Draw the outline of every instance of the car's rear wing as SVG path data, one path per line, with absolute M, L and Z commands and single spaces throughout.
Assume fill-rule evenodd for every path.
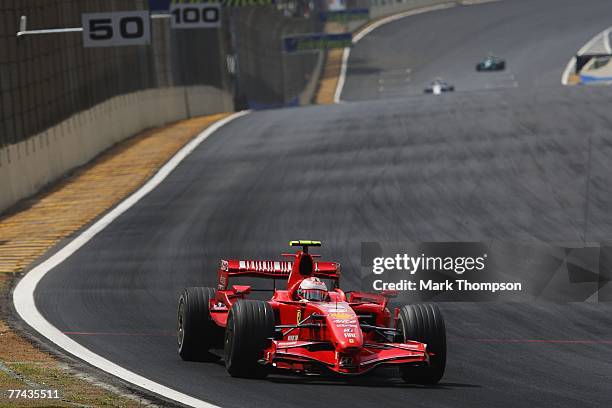
M 288 279 L 292 270 L 293 265 L 293 261 L 268 261 L 246 260 L 222 260 L 219 267 L 218 276 L 219 280 L 218 289 L 223 290 L 227 289 L 230 277 L 256 277 L 274 279 Z M 314 276 L 323 279 L 329 279 L 337 281 L 340 279 L 340 265 L 335 262 L 314 262 Z

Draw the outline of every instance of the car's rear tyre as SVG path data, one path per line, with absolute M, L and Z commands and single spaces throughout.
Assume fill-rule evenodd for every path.
M 270 338 L 274 338 L 275 328 L 275 322 L 274 311 L 268 302 L 253 300 L 238 300 L 233 306 L 229 313 L 225 334 L 224 348 L 226 369 L 231 376 L 245 378 L 262 378 L 266 376 L 269 370 L 267 366 L 262 365 L 258 362 L 263 356 L 263 351 L 270 343 Z
M 400 310 L 396 328 L 398 330 L 397 335 L 397 341 L 405 342 L 410 340 L 422 342 L 427 344 L 427 350 L 430 355 L 430 362 L 429 366 L 416 366 L 406 365 L 400 367 L 400 374 L 403 380 L 408 383 L 421 384 L 437 384 L 443 376 L 445 370 L 446 360 L 446 331 L 443 317 L 437 305 L 433 304 L 414 304 L 403 306 Z
M 215 298 L 215 289 L 204 287 L 189 287 L 184 290 L 179 299 L 177 325 L 177 329 L 178 351 L 181 358 L 186 361 L 204 361 L 212 359 L 213 356 L 208 352 L 210 348 L 220 347 L 223 343 L 223 329 L 214 323 L 211 319 L 209 309 L 209 300 Z

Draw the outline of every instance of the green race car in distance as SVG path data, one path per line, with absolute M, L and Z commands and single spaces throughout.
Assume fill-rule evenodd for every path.
M 490 53 L 487 57 L 476 65 L 476 71 L 498 71 L 505 70 L 506 66 L 505 60 L 502 59 Z

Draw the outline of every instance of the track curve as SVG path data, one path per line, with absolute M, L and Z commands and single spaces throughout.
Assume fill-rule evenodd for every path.
M 568 61 L 580 47 L 596 34 L 609 26 L 610 5 L 601 0 L 582 2 L 567 0 L 503 0 L 493 3 L 455 7 L 408 18 L 402 22 L 384 25 L 360 40 L 351 51 L 346 80 L 341 99 L 348 101 L 397 97 L 419 94 L 434 77 L 440 76 L 456 86 L 457 91 L 474 90 L 558 86 Z M 507 60 L 507 69 L 502 72 L 477 73 L 474 67 L 489 51 Z
M 464 303 L 442 304 L 449 330 L 449 365 L 441 386 L 433 388 L 409 387 L 384 374 L 360 380 L 342 381 L 276 376 L 260 382 L 229 378 L 222 364 L 184 363 L 176 354 L 174 332 L 176 302 L 183 286 L 213 285 L 218 258 L 276 257 L 289 239 L 304 237 L 324 240 L 323 256 L 344 263 L 345 287 L 358 287 L 359 246 L 361 240 L 480 240 L 609 241 L 612 236 L 612 219 L 608 216 L 612 195 L 609 183 L 612 131 L 609 109 L 612 96 L 603 88 L 561 88 L 561 70 L 571 53 L 608 23 L 612 5 L 605 1 L 582 2 L 580 8 L 567 1 L 512 1 L 459 8 L 412 17 L 376 30 L 370 37 L 381 44 L 416 27 L 451 27 L 457 38 L 473 38 L 462 52 L 459 43 L 450 48 L 464 56 L 483 35 L 482 50 L 489 51 L 486 33 L 497 32 L 495 23 L 481 26 L 477 35 L 470 33 L 475 23 L 472 13 L 497 19 L 511 11 L 518 18 L 506 20 L 516 43 L 540 49 L 559 40 L 549 37 L 563 27 L 564 55 L 544 70 L 554 70 L 554 83 L 535 81 L 521 88 L 521 65 L 508 58 L 519 79 L 519 87 L 458 93 L 441 99 L 416 95 L 405 98 L 253 113 L 228 124 L 192 153 L 162 184 L 42 280 L 35 294 L 37 306 L 49 321 L 84 346 L 130 370 L 182 392 L 225 407 L 270 406 L 310 407 L 319 404 L 406 406 L 608 406 L 612 400 L 612 304 L 526 304 Z M 413 72 L 430 80 L 443 51 L 429 52 L 441 42 L 438 36 L 422 36 L 412 52 L 430 61 Z M 367 87 L 361 93 L 350 69 L 343 99 L 373 99 Z M 537 21 L 542 37 L 534 39 L 526 28 Z M 578 22 L 567 17 L 565 6 L 580 14 Z M 581 342 L 532 342 L 528 339 L 577 340 Z M 531 8 L 550 11 L 545 19 Z M 447 26 L 453 12 L 458 20 Z M 359 57 L 361 42 L 352 57 Z

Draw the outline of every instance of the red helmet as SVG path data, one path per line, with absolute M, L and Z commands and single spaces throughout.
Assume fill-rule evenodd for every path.
M 326 285 L 319 278 L 315 277 L 310 277 L 303 280 L 302 281 L 297 291 L 297 294 L 300 298 L 311 301 L 323 301 L 327 299 L 328 293 Z

